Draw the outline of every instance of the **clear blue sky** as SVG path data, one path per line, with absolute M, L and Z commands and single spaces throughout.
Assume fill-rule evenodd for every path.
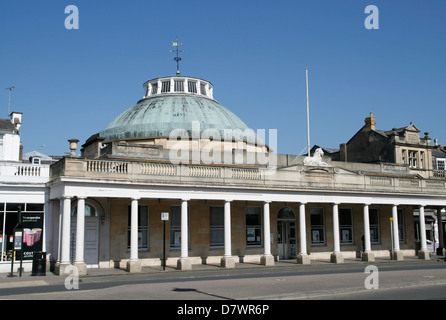
M 182 74 L 207 79 L 214 84 L 214 96 L 221 104 L 234 112 L 253 129 L 278 129 L 278 152 L 299 154 L 307 144 L 306 121 L 305 66 L 310 70 L 310 101 L 311 145 L 338 148 L 340 143 L 348 141 L 362 126 L 364 118 L 372 111 L 376 117 L 377 128 L 385 130 L 415 124 L 423 134 L 427 131 L 442 144 L 446 144 L 445 120 L 446 112 L 446 0 L 337 0 L 288 0 L 266 1 L 262 0 L 160 1 L 136 0 L 121 1 L 87 0 L 0 0 L 0 118 L 7 118 L 8 90 L 3 89 L 14 85 L 11 110 L 23 112 L 22 142 L 25 152 L 40 150 L 49 155 L 60 155 L 68 150 L 68 139 L 77 137 L 83 144 L 89 136 L 101 131 L 120 113 L 136 104 L 143 94 L 142 83 L 152 78 L 175 74 L 176 68 L 170 48 L 177 35 L 183 44 Z M 64 25 L 66 5 L 75 4 L 79 10 L 79 30 L 67 30 Z M 376 5 L 379 10 L 379 30 L 367 30 L 364 26 L 366 5 Z

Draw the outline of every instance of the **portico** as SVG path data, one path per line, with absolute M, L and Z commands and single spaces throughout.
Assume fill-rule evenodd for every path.
M 310 157 L 274 153 L 274 134 L 269 136 L 268 146 L 234 114 L 214 100 L 212 83 L 197 78 L 173 76 L 146 81 L 144 97 L 117 117 L 102 131 L 91 136 L 82 147 L 81 157 L 76 156 L 77 139 L 69 139 L 71 153 L 52 165 L 49 182 L 50 218 L 53 227 L 48 247 L 60 273 L 73 264 L 82 272 L 87 272 L 86 251 L 87 238 L 100 239 L 89 243 L 96 251 L 97 266 L 103 268 L 119 268 L 138 273 L 145 266 L 160 266 L 163 246 L 161 212 L 169 212 L 170 219 L 167 225 L 167 264 L 182 270 L 191 269 L 194 264 L 214 264 L 233 269 L 236 263 L 256 263 L 271 267 L 279 259 L 292 259 L 301 264 L 309 264 L 314 260 L 325 259 L 339 264 L 350 258 L 371 261 L 378 257 L 402 259 L 406 256 L 418 254 L 420 258 L 429 259 L 426 243 L 424 217 L 424 207 L 446 207 L 446 180 L 435 177 L 426 169 L 422 176 L 405 164 L 359 163 L 325 159 L 320 148 Z M 87 221 L 83 217 L 87 203 L 97 203 L 99 227 L 87 233 Z M 420 248 L 416 244 L 413 213 L 414 207 L 420 211 Z M 74 217 L 70 214 L 76 206 L 78 215 Z M 69 233 L 75 219 L 76 231 Z
M 241 182 L 223 185 L 189 187 L 177 182 L 170 185 L 146 184 L 103 179 L 96 179 L 92 176 L 87 180 L 63 174 L 51 187 L 51 198 L 59 201 L 61 234 L 59 243 L 60 257 L 57 262 L 61 269 L 72 264 L 80 267 L 81 272 L 87 272 L 82 254 L 83 250 L 82 234 L 85 226 L 82 216 L 86 200 L 99 199 L 110 204 L 105 219 L 110 228 L 107 232 L 110 245 L 104 250 L 112 253 L 103 260 L 101 267 L 122 267 L 131 272 L 139 272 L 144 266 L 161 264 L 159 233 L 161 229 L 160 212 L 170 211 L 173 218 L 178 211 L 179 224 L 175 225 L 176 221 L 170 221 L 168 239 L 171 244 L 168 254 L 168 263 L 182 270 L 191 269 L 193 265 L 203 263 L 217 264 L 232 269 L 236 263 L 250 262 L 272 266 L 278 258 L 278 214 L 281 208 L 289 207 L 296 213 L 296 224 L 298 253 L 295 259 L 296 263 L 308 264 L 315 259 L 329 259 L 334 263 L 341 263 L 346 259 L 355 259 L 358 253 L 364 261 L 374 261 L 375 256 L 390 256 L 394 259 L 403 259 L 405 255 L 415 255 L 413 232 L 413 207 L 419 209 L 421 221 L 426 206 L 443 206 L 443 199 L 425 195 L 411 196 L 385 193 L 379 194 L 366 194 L 352 190 L 348 192 L 307 190 L 268 190 Z M 78 209 L 75 250 L 75 259 L 70 259 L 72 247 L 69 230 L 70 216 L 74 201 Z M 417 252 L 420 258 L 429 259 L 425 236 L 421 241 L 421 249 Z M 147 225 L 141 225 L 141 206 L 146 207 Z M 350 214 L 352 225 L 340 221 L 340 210 L 344 219 Z M 65 164 L 83 162 L 87 160 L 67 158 Z M 405 234 L 404 242 L 400 242 L 399 234 Z M 147 237 L 147 244 L 141 245 L 143 237 Z M 393 256 L 391 252 L 391 234 L 393 238 Z M 247 212 L 256 212 L 247 219 Z M 389 219 L 393 217 L 392 232 Z M 364 249 L 360 239 L 364 235 Z M 252 222 L 251 216 L 256 218 L 258 222 Z M 424 224 L 420 223 L 422 236 Z M 400 216 L 404 223 L 398 223 Z M 380 219 L 376 225 L 376 215 Z M 370 217 L 371 210 L 374 217 Z M 313 222 L 317 218 L 320 222 Z

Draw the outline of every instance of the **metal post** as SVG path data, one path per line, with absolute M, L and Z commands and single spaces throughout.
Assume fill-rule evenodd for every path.
M 164 219 L 163 224 L 163 271 L 165 270 L 166 264 L 165 248 L 166 234 L 166 222 Z
M 395 259 L 394 258 L 394 245 L 393 228 L 393 219 L 391 216 L 390 220 L 390 224 L 391 238 L 391 260 Z
M 307 146 L 308 156 L 310 156 L 310 132 L 309 113 L 309 103 L 308 84 L 308 68 L 306 68 L 306 94 L 307 100 L 306 98 L 307 110 Z

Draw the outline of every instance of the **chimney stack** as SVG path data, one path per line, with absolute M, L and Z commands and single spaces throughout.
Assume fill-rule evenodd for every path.
M 370 116 L 366 118 L 365 119 L 365 131 L 375 131 L 376 126 L 375 128 L 376 121 L 375 116 L 374 118 L 373 113 L 370 113 Z

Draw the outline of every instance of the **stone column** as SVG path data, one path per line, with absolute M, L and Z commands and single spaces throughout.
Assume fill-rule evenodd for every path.
M 142 266 L 141 261 L 138 257 L 138 202 L 139 198 L 131 198 L 131 203 L 130 232 L 130 259 L 127 263 L 127 271 L 134 273 L 140 272 L 142 270 Z
M 397 205 L 393 205 L 392 208 L 392 220 L 393 218 L 392 226 L 393 230 L 392 231 L 393 235 L 394 251 L 392 254 L 392 259 L 395 260 L 404 260 L 404 258 L 403 254 L 400 249 L 399 240 L 398 220 L 398 216 Z
M 307 253 L 306 230 L 305 208 L 305 202 L 301 202 L 299 208 L 299 223 L 300 245 L 300 251 L 298 255 L 297 256 L 297 263 L 300 264 L 310 264 L 310 258 L 308 254 Z
M 177 262 L 177 268 L 180 270 L 191 270 L 191 265 L 190 260 L 188 256 L 188 199 L 183 199 L 181 205 L 181 254 L 180 258 Z
M 235 260 L 233 256 L 232 258 L 231 227 L 231 213 L 230 200 L 226 200 L 224 206 L 224 255 L 222 259 L 221 260 L 221 266 L 227 268 L 234 268 L 235 266 Z
M 444 252 L 445 245 L 444 242 L 444 230 L 442 220 L 442 212 L 443 208 L 441 207 L 437 207 L 437 218 L 439 241 L 439 246 L 436 253 L 438 255 L 445 255 Z
M 344 261 L 343 255 L 340 251 L 340 245 L 339 224 L 339 216 L 338 203 L 334 203 L 333 206 L 333 232 L 334 250 L 332 254 L 331 255 L 331 262 L 336 263 L 343 263 Z
M 363 207 L 364 230 L 364 251 L 362 254 L 362 261 L 375 261 L 373 252 L 371 250 L 370 232 L 369 211 L 369 204 L 364 204 Z
M 78 197 L 77 210 L 77 215 L 76 238 L 76 253 L 74 265 L 78 268 L 79 275 L 87 275 L 87 267 L 84 261 L 84 246 L 85 224 L 85 198 L 81 197 Z
M 270 225 L 270 207 L 269 205 L 270 201 L 265 201 L 264 204 L 264 222 L 263 220 L 264 228 L 264 253 L 262 257 L 261 258 L 261 264 L 267 266 L 273 266 L 274 264 L 274 258 L 271 254 L 271 249 L 270 234 L 271 230 Z
M 71 211 L 71 197 L 67 196 L 62 196 L 61 201 L 62 213 L 60 217 L 62 221 L 60 221 L 61 228 L 60 251 L 60 259 L 59 263 L 56 267 L 55 273 L 58 275 L 66 275 L 65 269 L 71 266 L 70 255 L 70 243 Z
M 424 205 L 420 205 L 419 208 L 419 215 L 420 235 L 421 247 L 418 253 L 418 255 L 419 259 L 430 260 L 430 253 L 427 248 L 426 238 L 425 219 L 424 209 Z

